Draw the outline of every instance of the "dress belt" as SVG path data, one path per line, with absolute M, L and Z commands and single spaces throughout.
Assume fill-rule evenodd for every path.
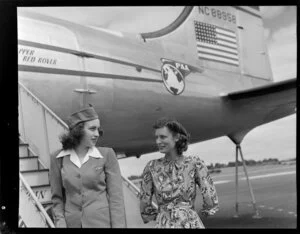
M 161 210 L 168 211 L 172 211 L 173 209 L 180 208 L 187 208 L 191 209 L 192 207 L 192 205 L 188 202 L 179 202 L 175 204 L 172 202 L 162 205 L 159 206 L 159 212 L 163 211 Z

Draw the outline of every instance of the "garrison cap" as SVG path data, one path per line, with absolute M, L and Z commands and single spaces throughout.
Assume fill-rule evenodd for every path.
M 67 120 L 67 123 L 70 129 L 77 125 L 78 124 L 82 122 L 90 121 L 91 120 L 97 119 L 99 118 L 98 115 L 92 106 L 85 108 L 78 111 L 70 115 Z

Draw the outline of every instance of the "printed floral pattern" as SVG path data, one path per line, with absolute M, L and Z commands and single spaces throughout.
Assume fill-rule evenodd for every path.
M 203 197 L 203 209 L 200 211 L 205 215 L 212 215 L 219 209 L 217 193 L 213 181 L 209 175 L 208 170 L 203 161 L 195 156 L 182 156 L 181 160 L 173 161 L 169 161 L 165 158 L 161 158 L 156 160 L 151 160 L 145 167 L 141 184 L 140 205 L 142 219 L 146 223 L 152 220 L 156 220 L 156 228 L 204 228 L 204 226 L 194 207 L 196 196 L 196 185 L 200 186 L 200 190 Z M 159 208 L 155 209 L 151 203 L 154 194 Z

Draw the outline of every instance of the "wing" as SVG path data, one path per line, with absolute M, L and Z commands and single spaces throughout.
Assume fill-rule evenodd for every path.
M 236 122 L 237 128 L 236 132 L 232 133 L 231 136 L 238 135 L 239 133 L 243 136 L 250 130 L 258 126 L 278 119 L 296 113 L 296 78 L 287 80 L 245 90 L 230 93 L 222 96 L 223 101 L 232 112 L 236 113 Z

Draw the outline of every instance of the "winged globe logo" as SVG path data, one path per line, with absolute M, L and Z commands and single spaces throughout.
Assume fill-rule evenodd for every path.
M 182 93 L 183 92 L 185 87 L 185 83 L 184 78 L 182 74 L 176 67 L 171 64 L 167 63 L 163 64 L 163 65 L 161 69 L 162 79 L 165 86 L 170 93 L 174 95 L 178 95 Z

